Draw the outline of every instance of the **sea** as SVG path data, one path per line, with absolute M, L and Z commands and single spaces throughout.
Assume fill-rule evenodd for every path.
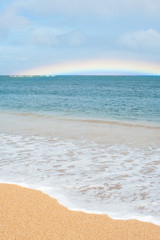
M 0 76 L 0 182 L 17 184 L 21 186 L 37 189 L 56 199 L 61 204 L 72 210 L 83 211 L 89 213 L 105 214 L 115 219 L 135 219 L 160 225 L 160 96 L 160 76 L 75 76 Z

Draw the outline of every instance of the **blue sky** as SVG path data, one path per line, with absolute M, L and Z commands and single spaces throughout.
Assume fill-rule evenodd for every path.
M 0 74 L 13 74 L 19 71 L 32 68 L 36 68 L 50 64 L 59 64 L 66 61 L 81 61 L 91 59 L 107 59 L 111 58 L 127 60 L 142 61 L 146 61 L 160 64 L 160 0 L 68 0 L 0 0 Z

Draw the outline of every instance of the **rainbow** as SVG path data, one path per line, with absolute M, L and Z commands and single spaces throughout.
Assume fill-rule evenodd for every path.
M 123 75 L 127 74 L 136 75 L 136 74 L 143 75 L 160 75 L 160 64 L 145 62 L 125 60 L 104 59 L 100 59 L 98 60 L 91 60 L 64 62 L 56 64 L 51 64 L 46 66 L 42 66 L 37 68 L 30 69 L 22 72 L 19 72 L 18 75 L 68 75 L 72 74 L 83 75 L 83 74 L 90 75 L 111 75 L 121 74 Z

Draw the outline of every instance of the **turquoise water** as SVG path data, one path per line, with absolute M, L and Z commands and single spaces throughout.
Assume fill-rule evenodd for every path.
M 20 77 L 0 76 L 0 110 L 5 110 L 23 112 L 35 112 L 46 113 L 69 117 L 83 117 L 89 119 L 91 118 L 102 119 L 137 121 L 145 121 L 159 123 L 160 121 L 160 77 L 156 76 L 62 76 L 48 77 L 44 76 L 26 77 Z

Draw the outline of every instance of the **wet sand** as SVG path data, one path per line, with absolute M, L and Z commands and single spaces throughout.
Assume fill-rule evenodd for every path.
M 160 146 L 160 126 L 149 126 L 138 123 L 111 121 L 95 120 L 74 119 L 62 118 L 50 115 L 45 115 L 33 113 L 28 113 L 4 112 L 0 111 L 0 132 L 6 134 L 12 134 L 38 136 L 43 136 L 54 137 L 62 139 L 84 139 L 95 142 L 105 144 L 126 144 L 131 143 L 137 146 L 152 145 Z
M 42 192 L 8 184 L 0 184 L 0 239 L 3 240 L 70 240 L 89 240 L 142 240 L 160 240 L 160 227 L 150 223 L 146 223 L 135 220 L 129 220 L 125 221 L 119 220 L 113 220 L 105 215 L 86 214 L 86 213 L 71 211 L 62 206 L 55 200 Z

